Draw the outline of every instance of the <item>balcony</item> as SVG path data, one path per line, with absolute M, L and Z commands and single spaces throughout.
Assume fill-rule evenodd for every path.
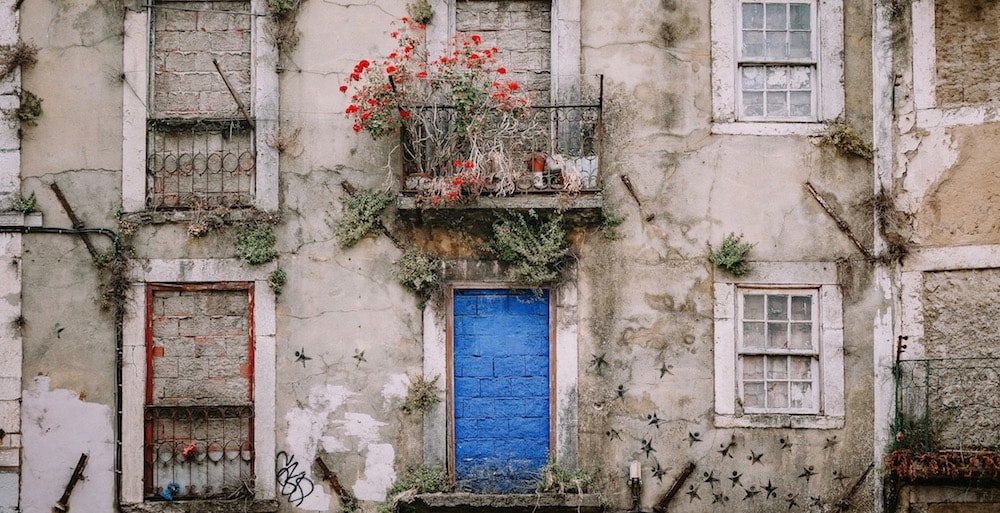
M 899 361 L 895 367 L 897 403 L 894 450 L 886 464 L 901 477 L 912 480 L 938 480 L 973 479 L 979 481 L 1000 481 L 1000 368 L 1000 358 L 948 358 Z
M 411 107 L 412 117 L 420 120 L 401 134 L 400 147 L 402 151 L 398 207 L 402 215 L 426 221 L 448 217 L 457 210 L 464 216 L 493 209 L 533 209 L 543 211 L 562 211 L 566 217 L 580 221 L 599 219 L 601 204 L 601 173 L 603 76 L 573 77 L 569 91 L 554 95 L 568 100 L 533 105 L 520 116 L 499 116 L 486 124 L 504 124 L 486 135 L 466 130 L 465 126 L 483 126 L 482 120 L 467 121 L 459 110 L 451 106 Z M 452 202 L 436 200 L 448 198 L 443 193 L 467 165 L 481 179 L 471 197 Z

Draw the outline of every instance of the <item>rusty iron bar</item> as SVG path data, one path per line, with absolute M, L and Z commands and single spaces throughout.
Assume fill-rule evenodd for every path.
M 671 487 L 657 502 L 653 507 L 653 511 L 657 513 L 665 513 L 670 502 L 674 497 L 683 485 L 683 484 L 695 469 L 695 464 L 692 462 L 688 462 L 682 471 L 675 479 Z
M 52 509 L 52 513 L 65 513 L 69 511 L 69 498 L 76 484 L 83 476 L 83 471 L 89 458 L 86 453 L 82 453 L 80 456 L 68 483 L 62 495 L 55 505 Z
M 76 215 L 74 211 L 63 194 L 57 183 L 53 182 L 50 186 L 70 220 L 74 229 L 78 230 L 84 226 L 82 222 Z M 79 236 L 87 248 L 92 258 L 97 262 L 98 254 L 89 237 L 86 233 L 80 232 Z
M 834 221 L 837 226 L 851 241 L 859 250 L 868 262 L 874 262 L 875 259 L 871 251 L 862 244 L 856 237 L 847 222 L 842 219 L 822 196 L 813 186 L 809 181 L 804 184 L 808 191 L 826 212 Z
M 395 237 L 381 221 L 378 221 L 378 226 L 382 232 L 398 249 L 405 250 L 406 248 L 399 239 Z M 341 184 L 342 189 L 350 196 L 352 197 L 356 195 L 358 191 L 356 187 L 345 179 Z
M 642 213 L 643 205 L 628 175 L 622 174 L 620 178 L 630 195 L 636 202 L 639 208 L 641 215 Z M 652 222 L 655 218 L 655 213 L 649 213 L 643 216 L 643 217 L 646 222 Z
M 834 513 L 841 513 L 849 509 L 852 505 L 851 500 L 856 494 L 867 477 L 874 467 L 874 463 L 870 463 L 866 469 L 859 477 L 848 491 L 838 500 L 834 509 Z
M 321 457 L 317 456 L 315 460 L 321 471 L 324 479 L 328 482 L 340 498 L 345 511 L 354 511 L 357 504 L 357 500 L 355 496 L 341 484 L 337 475 L 329 468 Z
M 231 84 L 229 80 L 223 72 L 217 58 L 213 58 L 212 61 L 217 71 L 224 82 L 236 104 L 251 128 L 256 128 L 254 120 L 251 117 L 246 107 Z

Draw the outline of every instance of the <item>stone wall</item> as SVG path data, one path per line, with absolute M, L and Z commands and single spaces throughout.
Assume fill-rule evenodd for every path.
M 980 103 L 994 101 L 1000 96 L 1000 54 L 994 50 L 1000 45 L 1000 26 L 995 22 L 1000 16 L 1000 4 L 990 0 L 937 0 L 935 4 L 935 23 L 937 47 L 937 93 L 939 105 L 943 106 Z
M 502 50 L 498 60 L 511 72 L 511 78 L 524 83 L 528 89 L 543 97 L 549 89 L 549 76 L 551 68 L 551 0 L 515 0 L 481 1 L 464 0 L 456 2 L 456 31 L 481 35 L 486 46 L 493 44 Z

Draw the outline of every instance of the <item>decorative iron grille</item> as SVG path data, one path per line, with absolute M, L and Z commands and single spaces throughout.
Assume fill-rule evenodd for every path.
M 253 496 L 253 407 L 249 405 L 236 406 L 145 406 L 145 496 L 149 499 L 181 500 L 190 499 L 225 499 Z
M 501 138 L 489 137 L 489 145 L 482 145 L 471 132 L 465 137 L 455 135 L 467 131 L 461 113 L 451 106 L 410 106 L 411 118 L 419 119 L 410 132 L 402 131 L 403 169 L 401 176 L 401 191 L 413 194 L 424 192 L 431 180 L 456 173 L 456 160 L 461 161 L 470 153 L 478 155 L 477 161 L 488 181 L 485 186 L 485 194 L 506 195 L 513 193 L 554 193 L 572 189 L 566 181 L 570 175 L 580 181 L 572 188 L 573 192 L 598 192 L 601 186 L 599 169 L 602 139 L 603 75 L 588 77 L 575 77 L 570 92 L 557 95 L 569 99 L 558 103 L 532 105 L 521 117 L 497 116 L 494 122 L 512 125 L 498 128 Z M 509 170 L 501 179 L 500 167 Z
M 256 162 L 256 154 L 254 130 L 245 119 L 223 120 L 187 119 L 159 120 L 153 119 L 147 123 L 147 207 L 151 209 L 206 209 L 220 207 L 248 207 L 254 205 Z
M 896 368 L 897 413 L 896 418 L 896 449 L 909 449 L 918 453 L 937 451 L 1000 451 L 1000 358 L 948 358 L 898 361 Z

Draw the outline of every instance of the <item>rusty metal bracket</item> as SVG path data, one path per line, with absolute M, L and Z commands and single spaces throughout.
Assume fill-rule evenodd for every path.
M 345 511 L 355 511 L 357 503 L 356 497 L 341 484 L 336 474 L 332 471 L 329 468 L 321 457 L 317 456 L 315 462 L 322 472 L 324 480 L 328 482 L 339 497 Z
M 807 181 L 804 185 L 808 191 L 826 212 L 834 221 L 839 229 L 844 233 L 859 250 L 868 262 L 874 262 L 875 259 L 871 251 L 867 248 L 856 238 L 847 222 L 842 219 L 816 189 Z
M 76 484 L 83 476 L 83 471 L 89 458 L 86 453 L 82 453 L 76 465 L 69 481 L 61 497 L 52 509 L 52 513 L 65 513 L 69 511 L 69 498 Z
M 49 186 L 55 194 L 58 200 L 72 223 L 73 229 L 81 229 L 84 225 L 76 215 L 66 198 L 63 194 L 57 183 L 53 183 Z M 86 233 L 80 232 L 79 236 L 87 248 L 92 258 L 96 261 L 98 258 L 98 254 L 89 237 Z
M 255 122 L 251 117 L 246 107 L 231 84 L 229 80 L 223 72 L 217 59 L 214 57 L 212 61 L 216 69 L 244 117 L 251 128 L 255 128 Z
M 642 215 L 643 205 L 628 175 L 622 174 L 620 178 L 630 195 L 636 202 L 641 214 Z M 643 218 L 646 222 L 652 222 L 655 218 L 655 213 L 649 213 L 642 216 Z
M 670 502 L 678 492 L 686 480 L 695 469 L 695 464 L 692 462 L 688 462 L 682 471 L 675 479 L 671 487 L 657 502 L 653 507 L 653 511 L 657 513 L 665 513 Z
M 857 493 L 869 474 L 873 469 L 875 463 L 871 463 L 859 477 L 848 491 L 837 501 L 833 511 L 835 513 L 841 513 L 850 509 L 852 505 L 851 500 L 856 493 Z

